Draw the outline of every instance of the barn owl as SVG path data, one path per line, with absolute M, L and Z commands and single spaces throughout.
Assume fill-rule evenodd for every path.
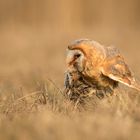
M 112 95 L 114 91 L 115 88 L 118 87 L 118 84 L 121 83 L 129 87 L 134 88 L 140 91 L 140 87 L 135 80 L 135 79 L 131 71 L 117 48 L 112 46 L 106 47 L 102 45 L 95 41 L 88 39 L 81 39 L 75 41 L 71 44 L 68 46 L 67 51 L 66 63 L 65 82 L 65 92 L 71 100 L 75 100 L 84 98 L 88 96 L 89 97 L 93 95 L 95 95 L 100 98 L 102 98 L 106 95 L 110 94 Z

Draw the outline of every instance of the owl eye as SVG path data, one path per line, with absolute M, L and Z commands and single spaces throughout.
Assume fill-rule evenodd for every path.
M 79 58 L 81 55 L 82 54 L 75 54 L 75 58 Z

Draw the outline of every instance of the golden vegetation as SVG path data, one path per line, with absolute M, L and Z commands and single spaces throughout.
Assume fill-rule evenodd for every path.
M 140 102 L 140 97 L 137 92 L 129 93 L 117 91 L 116 94 L 112 97 L 98 101 L 94 99 L 89 102 L 84 107 L 77 106 L 73 104 L 68 100 L 64 99 L 61 91 L 49 80 L 45 82 L 40 82 L 36 91 L 28 94 L 27 95 L 23 95 L 22 91 L 15 93 L 11 93 L 8 97 L 7 95 L 0 98 L 1 102 L 0 107 L 0 133 L 1 131 L 0 137 L 1 139 L 28 140 L 35 139 L 33 140 L 43 139 L 41 140 L 50 139 L 71 139 L 75 140 L 80 139 L 133 139 L 139 139 L 140 119 L 140 112 L 139 108 Z
M 85 1 L 63 0 L 58 1 L 50 0 L 33 1 L 31 0 L 12 0 L 14 1 L 6 0 L 4 1 L 0 0 L 0 140 L 20 140 L 27 140 L 66 139 L 70 140 L 101 139 L 139 139 L 140 121 L 140 95 L 136 91 L 123 87 L 118 90 L 115 96 L 111 98 L 96 102 L 92 101 L 88 102 L 84 108 L 76 106 L 62 96 L 63 86 L 63 80 L 65 68 L 65 50 L 68 44 L 72 41 L 79 38 L 90 38 L 98 41 L 104 44 L 110 45 L 113 44 L 118 47 L 124 55 L 127 62 L 135 73 L 136 77 L 140 78 L 139 64 L 140 28 L 139 9 L 140 5 L 138 0 L 127 0 L 123 1 L 115 0 L 102 1 L 94 0 L 95 1 L 89 0 Z

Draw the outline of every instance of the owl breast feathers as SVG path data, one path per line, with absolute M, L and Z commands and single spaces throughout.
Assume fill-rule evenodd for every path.
M 66 95 L 68 95 L 70 99 L 75 100 L 79 98 L 83 98 L 88 97 L 95 95 L 99 97 L 99 98 L 103 98 L 106 95 L 110 94 L 112 95 L 119 82 L 124 84 L 132 88 L 134 88 L 140 91 L 140 86 L 136 82 L 134 77 L 127 64 L 126 64 L 124 59 L 117 48 L 112 46 L 110 47 L 106 47 L 92 40 L 86 39 L 82 39 L 74 42 L 68 46 L 67 53 L 66 63 L 65 84 L 65 90 Z

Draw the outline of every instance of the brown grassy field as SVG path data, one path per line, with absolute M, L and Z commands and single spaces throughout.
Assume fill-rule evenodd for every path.
M 116 0 L 100 1 L 96 0 L 80 1 L 75 2 L 74 0 L 60 0 L 59 2 L 48 0 L 35 1 L 21 0 L 22 1 L 14 0 L 12 2 L 9 0 L 4 1 L 0 0 L 0 85 L 0 140 L 57 140 L 84 140 L 97 139 L 118 140 L 139 139 L 140 135 L 140 93 L 134 90 L 121 85 L 117 90 L 115 95 L 107 99 L 87 102 L 86 106 L 76 106 L 62 96 L 65 65 L 66 48 L 71 41 L 81 38 L 91 38 L 105 45 L 114 45 L 118 47 L 124 56 L 126 61 L 129 65 L 137 78 L 140 79 L 140 67 L 139 63 L 140 55 L 139 56 L 140 48 L 140 26 L 139 10 L 140 4 L 138 0 L 125 0 L 124 2 Z

